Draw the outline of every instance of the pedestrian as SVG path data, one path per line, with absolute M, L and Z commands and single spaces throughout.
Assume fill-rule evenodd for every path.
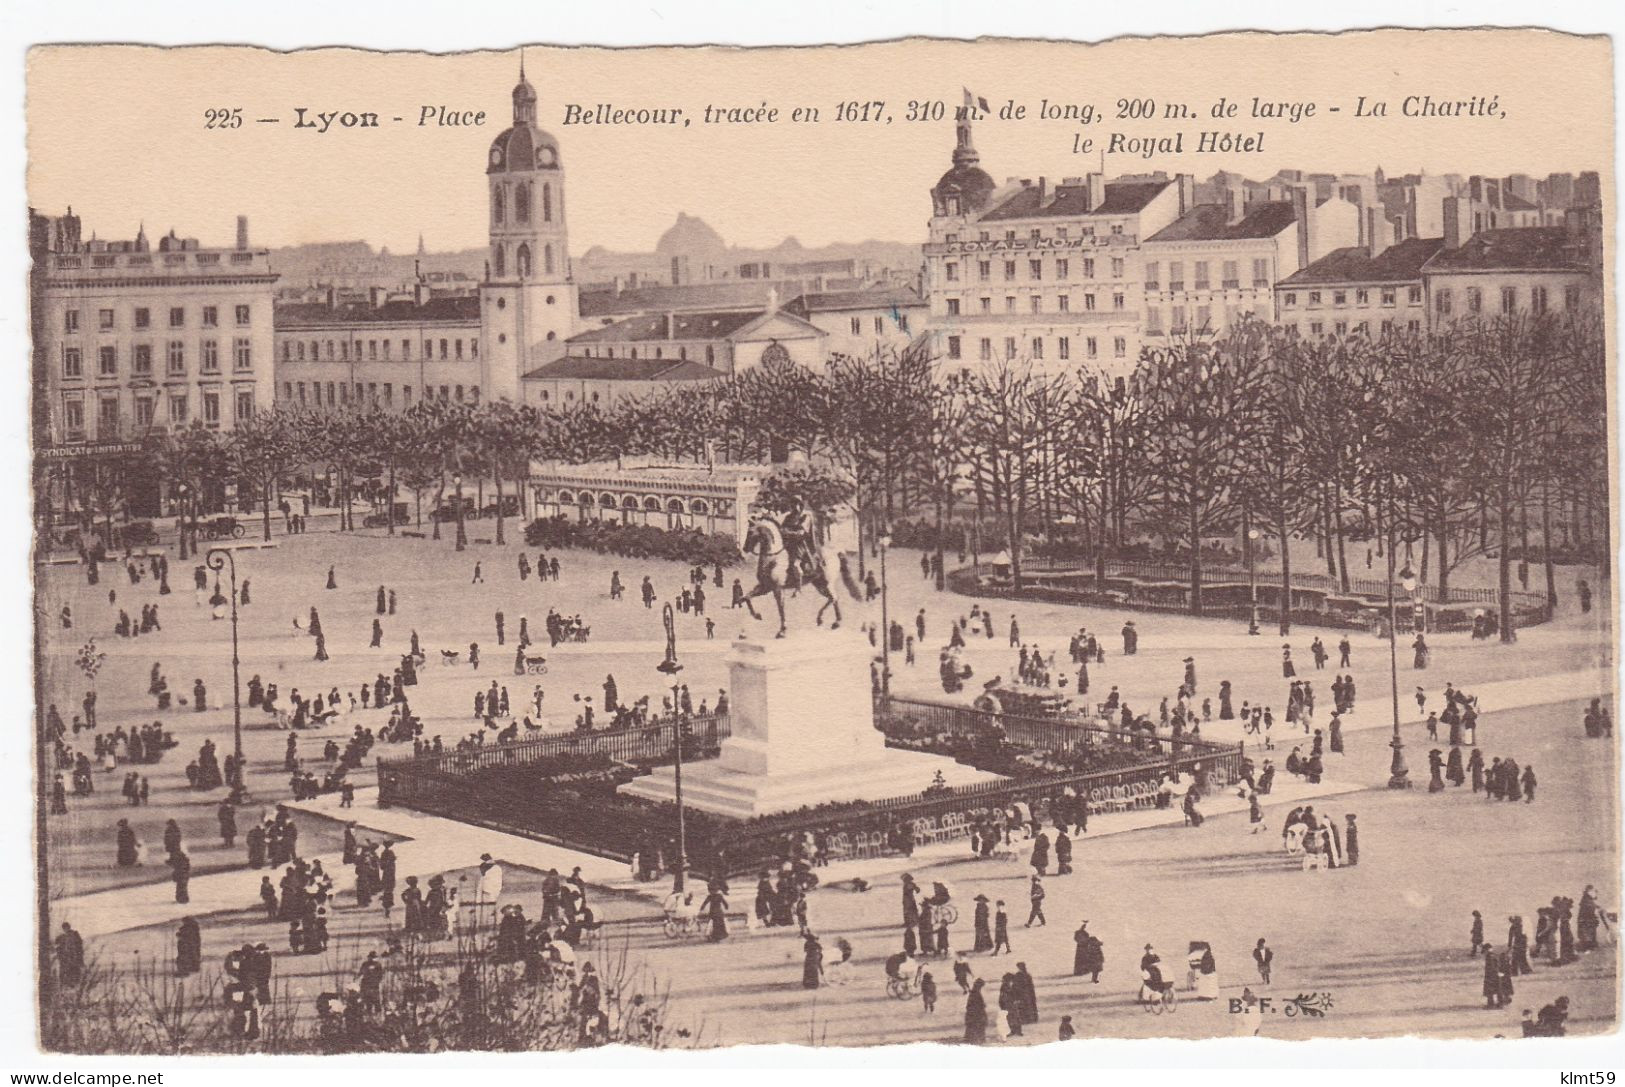
M 330 565 L 327 575 L 325 587 L 328 590 L 334 590 L 337 588 L 335 572 L 335 567 Z
M 202 955 L 200 928 L 195 918 L 188 916 L 181 921 L 176 936 L 176 975 L 183 978 L 200 972 Z
M 1472 922 L 1470 928 L 1470 944 L 1469 957 L 1475 957 L 1482 951 L 1488 951 L 1488 946 L 1485 942 L 1484 937 L 1485 931 L 1482 917 L 1479 910 L 1471 910 Z
M 1031 878 L 1029 891 L 1030 905 L 1030 912 L 1025 927 L 1031 927 L 1035 921 L 1042 927 L 1047 924 L 1043 911 L 1043 903 L 1046 893 L 1039 875 L 1035 874 Z
M 990 924 L 989 900 L 985 894 L 978 894 L 975 898 L 975 906 L 973 930 L 974 936 L 973 951 L 980 952 L 992 951 L 994 944 Z
M 1526 803 L 1533 803 L 1535 797 L 1536 777 L 1531 764 L 1526 764 L 1523 770 L 1521 778 L 1522 789 Z
M 483 583 L 483 579 L 481 565 L 480 561 L 477 560 L 474 567 L 471 583 Z
M 1072 1019 L 1070 1015 L 1063 1015 L 1060 1020 L 1058 1031 L 1057 1040 L 1062 1042 L 1071 1040 L 1075 1038 L 1076 1034 L 1075 1030 L 1072 1024 Z
M 964 1042 L 968 1044 L 985 1044 L 987 1037 L 988 1015 L 984 993 L 985 981 L 979 978 L 974 981 L 966 1000 L 964 1027 Z
M 190 858 L 183 849 L 176 849 L 169 858 L 174 886 L 174 901 L 183 905 L 189 902 L 189 882 L 191 871 Z
M 1345 866 L 1357 866 L 1359 862 L 1358 832 L 1355 814 L 1347 814 L 1345 818 L 1346 826 L 1344 833 L 1344 842 Z
M 1012 952 L 1009 934 L 1009 919 L 1004 900 L 997 900 L 995 907 L 994 932 L 992 954 L 997 955 L 1001 949 L 1007 953 Z
M 1268 947 L 1264 938 L 1259 938 L 1252 953 L 1262 985 L 1270 985 L 1273 957 L 1273 951 Z
M 931 972 L 927 969 L 922 969 L 919 980 L 923 1011 L 927 1014 L 934 1013 L 937 997 L 937 987 Z

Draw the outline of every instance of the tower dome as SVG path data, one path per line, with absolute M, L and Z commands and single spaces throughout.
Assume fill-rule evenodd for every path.
M 956 125 L 956 145 L 952 155 L 952 166 L 939 180 L 932 190 L 934 215 L 958 215 L 971 214 L 983 209 L 996 186 L 991 176 L 979 167 L 979 156 L 972 143 L 970 118 L 968 112 L 961 115 Z
M 536 125 L 537 93 L 525 77 L 522 60 L 519 81 L 512 91 L 513 111 L 513 124 L 494 138 L 490 147 L 487 174 L 510 172 L 560 169 L 559 145 L 556 139 Z

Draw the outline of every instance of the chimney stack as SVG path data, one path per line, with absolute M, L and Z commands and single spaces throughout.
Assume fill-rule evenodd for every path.
M 1104 174 L 1099 172 L 1090 172 L 1086 178 L 1088 203 L 1087 210 L 1092 212 L 1098 210 L 1105 202 L 1105 187 Z
M 1444 249 L 1458 249 L 1466 239 L 1463 209 L 1464 201 L 1462 197 L 1452 196 L 1444 199 L 1442 208 L 1443 238 Z
M 1232 185 L 1225 190 L 1228 206 L 1228 222 L 1233 225 L 1240 222 L 1246 216 L 1245 191 L 1240 185 Z
M 1191 210 L 1195 204 L 1195 179 L 1193 174 L 1179 173 L 1176 178 L 1176 182 L 1178 189 L 1178 203 L 1177 214 L 1182 216 Z
M 1363 215 L 1368 253 L 1373 259 L 1379 256 L 1394 243 L 1394 230 L 1378 205 L 1363 209 Z
M 1041 209 L 1045 206 L 1048 196 L 1048 186 L 1046 177 L 1040 176 L 1037 182 L 1037 207 Z
M 413 289 L 413 302 L 414 306 L 420 308 L 425 304 L 428 294 L 427 284 L 420 278 L 414 282 Z
M 1292 207 L 1297 230 L 1297 246 L 1298 268 L 1307 267 L 1312 261 L 1311 255 L 1312 247 L 1309 200 L 1307 191 L 1302 187 L 1293 187 L 1287 192 Z
M 238 215 L 236 219 L 236 249 L 240 251 L 246 251 L 249 247 L 248 220 L 247 215 Z

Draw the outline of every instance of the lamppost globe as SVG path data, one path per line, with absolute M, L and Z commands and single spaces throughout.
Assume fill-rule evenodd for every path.
M 1399 575 L 1399 579 L 1400 583 L 1407 593 L 1414 593 L 1418 583 L 1417 576 L 1408 563 L 1401 571 Z

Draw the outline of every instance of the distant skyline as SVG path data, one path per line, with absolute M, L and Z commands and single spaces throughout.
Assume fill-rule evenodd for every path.
M 1227 73 L 1269 70 L 1272 98 L 1339 102 L 1416 92 L 1465 96 L 1483 90 L 1481 71 L 1509 46 L 1494 35 L 1520 35 L 1519 55 L 1543 54 L 1525 66 L 1492 65 L 1505 119 L 1369 122 L 1340 115 L 1267 127 L 1264 155 L 1107 156 L 1105 173 L 1233 171 L 1260 180 L 1283 168 L 1335 173 L 1533 174 L 1600 169 L 1611 194 L 1611 101 L 1581 112 L 1574 95 L 1552 96 L 1536 75 L 1553 70 L 1608 72 L 1607 42 L 1540 32 L 1426 32 L 1319 37 L 1251 36 L 1079 46 L 1061 43 L 907 42 L 816 52 L 703 48 L 674 51 L 527 48 L 525 68 L 539 95 L 539 123 L 560 142 L 572 256 L 592 247 L 647 253 L 682 211 L 705 220 L 733 247 L 768 250 L 792 235 L 810 249 L 833 243 L 924 241 L 930 189 L 950 163 L 954 108 L 967 84 L 991 102 L 1078 100 L 1111 109 L 1115 87 L 1164 102 L 1250 101 L 1250 87 Z M 484 157 L 492 138 L 509 124 L 518 51 L 435 56 L 326 49 L 283 54 L 261 50 L 89 46 L 36 48 L 29 68 L 29 202 L 48 215 L 72 207 L 100 238 L 130 238 L 142 222 L 153 239 L 173 229 L 211 245 L 231 244 L 237 214 L 247 215 L 256 248 L 360 240 L 395 253 L 415 252 L 420 232 L 433 252 L 472 249 L 486 244 Z M 1207 127 L 1258 129 L 1244 118 L 1229 121 L 1076 123 L 985 120 L 974 129 L 982 166 L 996 179 L 1076 176 L 1100 167 L 1100 156 L 1070 153 L 1075 130 L 1100 138 L 1114 128 L 1152 136 Z M 755 107 L 765 101 L 783 109 L 813 104 L 827 115 L 821 123 L 720 127 L 564 125 L 567 106 L 680 107 L 694 117 L 708 104 Z M 317 134 L 292 128 L 297 109 L 378 111 L 385 127 Z M 850 88 L 848 98 L 886 98 L 893 123 L 830 122 L 838 95 L 809 87 Z M 487 113 L 482 127 L 420 128 L 412 123 L 426 104 Z M 909 123 L 904 117 L 911 94 L 945 102 L 944 119 Z M 204 111 L 241 107 L 246 125 L 235 131 L 204 130 Z M 1169 68 L 1171 48 L 1190 62 Z

